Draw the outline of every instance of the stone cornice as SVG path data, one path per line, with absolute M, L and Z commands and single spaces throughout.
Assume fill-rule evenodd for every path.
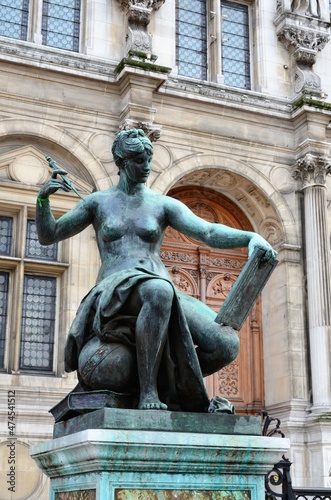
M 44 46 L 38 46 L 34 43 L 30 42 L 21 42 L 17 40 L 0 37 L 0 60 L 46 69 L 62 73 L 68 73 L 86 78 L 90 78 L 98 80 L 115 81 L 114 71 L 116 66 L 116 61 L 108 61 L 72 52 L 61 51 Z

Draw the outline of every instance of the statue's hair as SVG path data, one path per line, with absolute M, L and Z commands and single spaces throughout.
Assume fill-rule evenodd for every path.
M 120 169 L 126 160 L 144 151 L 147 146 L 152 152 L 153 147 L 151 142 L 142 129 L 131 129 L 129 130 L 123 130 L 118 133 L 113 143 L 112 148 L 112 153 L 116 164 Z

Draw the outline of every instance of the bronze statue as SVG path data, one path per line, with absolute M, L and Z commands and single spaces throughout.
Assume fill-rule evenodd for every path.
M 160 249 L 165 231 L 168 225 L 212 247 L 221 248 L 248 247 L 250 255 L 256 247 L 264 249 L 266 260 L 275 257 L 276 253 L 265 239 L 257 234 L 207 222 L 197 216 L 178 200 L 154 192 L 145 185 L 150 172 L 153 153 L 152 144 L 142 130 L 132 129 L 118 133 L 112 148 L 114 159 L 119 171 L 119 183 L 105 191 L 92 193 L 79 202 L 70 212 L 55 220 L 51 211 L 48 197 L 59 189 L 70 190 L 66 182 L 56 177 L 67 173 L 60 169 L 55 169 L 51 178 L 40 190 L 36 210 L 36 221 L 40 243 L 46 245 L 71 237 L 93 223 L 102 262 L 96 285 L 82 301 L 68 335 L 65 357 L 67 371 L 77 370 L 81 386 L 86 391 L 107 389 L 119 393 L 129 394 L 136 398 L 138 409 L 178 409 L 186 411 L 207 411 L 209 401 L 202 378 L 221 369 L 237 357 L 239 346 L 238 334 L 230 327 L 215 323 L 216 313 L 203 303 L 176 290 L 166 269 L 160 258 Z

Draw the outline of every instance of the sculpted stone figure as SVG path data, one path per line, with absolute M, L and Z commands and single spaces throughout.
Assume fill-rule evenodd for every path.
M 114 159 L 119 171 L 119 183 L 105 191 L 92 193 L 79 202 L 70 212 L 55 220 L 52 214 L 48 197 L 59 189 L 70 190 L 58 176 L 67 173 L 60 169 L 55 170 L 51 178 L 40 190 L 36 210 L 37 229 L 41 244 L 47 245 L 73 236 L 92 224 L 95 230 L 102 263 L 96 285 L 83 300 L 69 332 L 65 353 L 66 371 L 77 370 L 81 386 L 86 391 L 105 389 L 131 395 L 139 409 L 177 409 L 185 411 L 207 411 L 209 402 L 202 377 L 218 371 L 236 358 L 239 347 L 238 335 L 231 327 L 218 325 L 215 321 L 216 313 L 203 303 L 176 290 L 160 257 L 160 249 L 165 231 L 169 226 L 212 247 L 221 248 L 248 247 L 250 255 L 257 246 L 266 252 L 266 259 L 274 257 L 276 253 L 266 240 L 257 234 L 207 222 L 197 216 L 178 200 L 154 192 L 145 185 L 150 172 L 153 153 L 152 144 L 142 130 L 132 129 L 118 133 L 112 148 Z
M 292 0 L 291 8 L 292 12 L 295 12 L 302 15 L 306 15 L 319 18 L 326 19 L 330 16 L 329 11 L 329 6 L 327 0 Z

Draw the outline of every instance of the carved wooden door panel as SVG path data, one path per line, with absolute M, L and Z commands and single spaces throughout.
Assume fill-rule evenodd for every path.
M 162 258 L 174 282 L 178 289 L 203 301 L 216 311 L 219 310 L 225 298 L 247 260 L 247 249 L 221 250 L 210 248 L 169 228 L 166 233 L 161 252 Z M 258 301 L 239 334 L 241 344 L 239 357 L 228 366 L 205 380 L 209 396 L 220 395 L 226 397 L 234 404 L 238 414 L 256 414 L 263 406 L 263 380 L 261 314 L 260 301 Z M 199 216 L 211 222 L 221 223 L 238 229 L 253 230 L 248 220 L 235 204 L 225 197 L 218 193 L 209 189 L 196 187 L 186 187 L 171 190 L 168 195 L 180 200 Z

